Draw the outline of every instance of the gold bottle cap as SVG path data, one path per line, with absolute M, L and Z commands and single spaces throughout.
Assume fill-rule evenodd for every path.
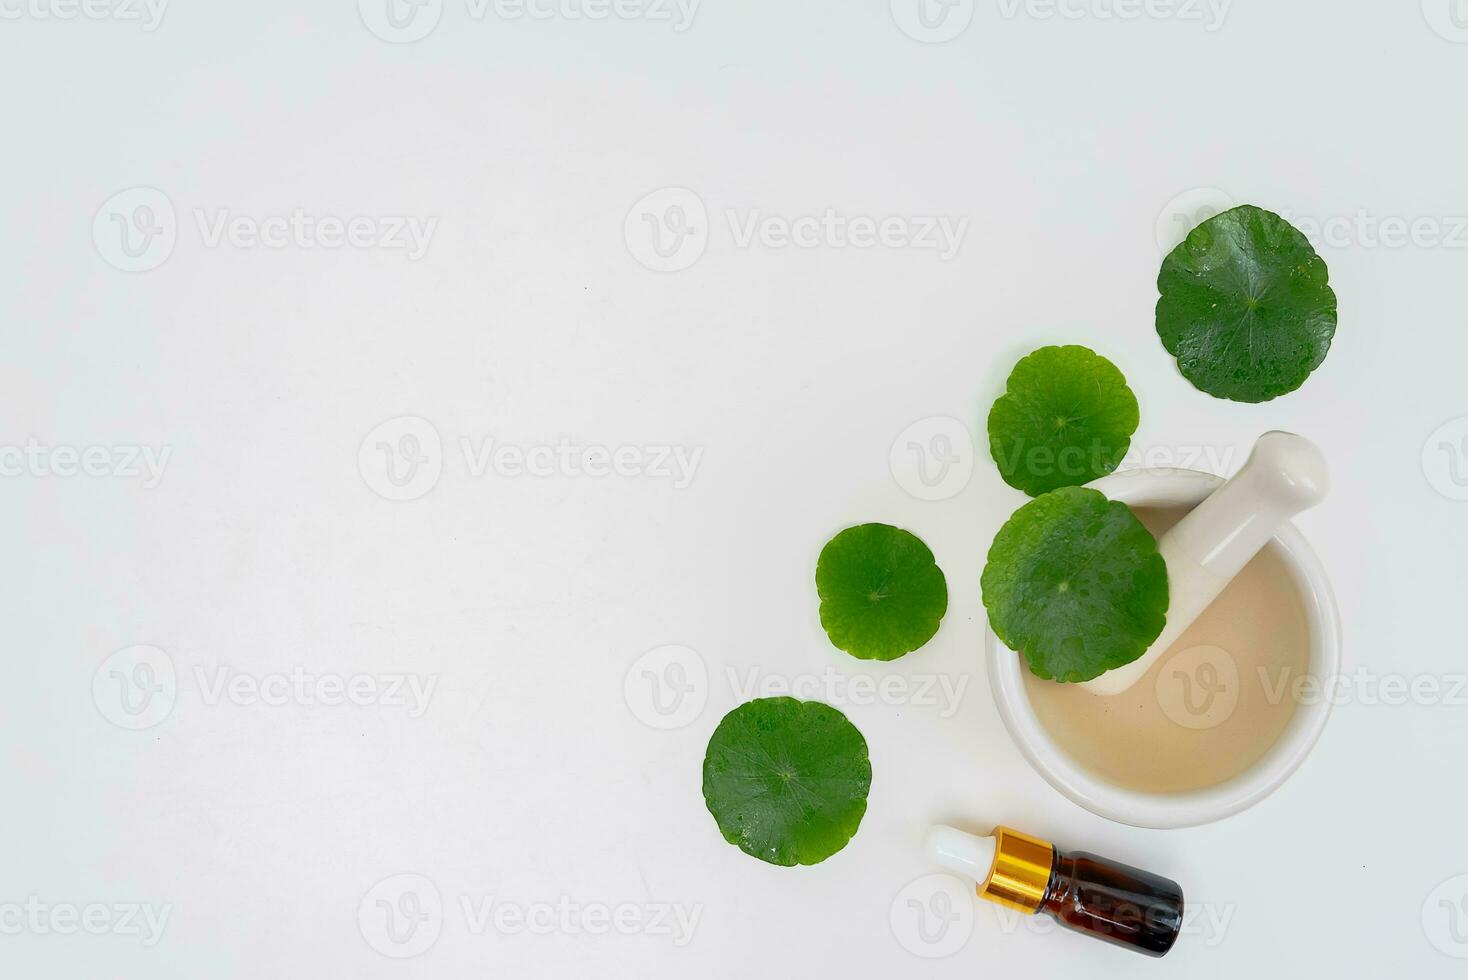
M 1037 911 L 1044 899 L 1054 862 L 1055 849 L 1052 843 L 1000 825 L 992 831 L 996 842 L 993 861 L 988 877 L 978 884 L 978 894 L 989 901 L 1031 914 Z

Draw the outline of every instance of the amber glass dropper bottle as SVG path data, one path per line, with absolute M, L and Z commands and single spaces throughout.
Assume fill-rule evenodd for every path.
M 986 838 L 939 825 L 931 829 L 926 840 L 929 852 L 943 867 L 976 881 L 978 896 L 1027 914 L 1045 913 L 1072 930 L 1158 958 L 1172 947 L 1181 929 L 1184 907 L 1182 889 L 1169 879 L 1085 852 L 1063 852 L 1048 842 L 1000 825 Z

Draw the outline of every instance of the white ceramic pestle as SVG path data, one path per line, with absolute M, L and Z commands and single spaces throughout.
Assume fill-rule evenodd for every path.
M 1158 638 L 1139 659 L 1084 683 L 1083 687 L 1094 694 L 1110 696 L 1123 693 L 1139 681 L 1281 527 L 1296 514 L 1321 502 L 1329 487 L 1327 470 L 1321 450 L 1306 438 L 1290 433 L 1274 431 L 1261 435 L 1241 470 L 1193 509 L 1159 539 L 1158 547 L 1168 569 L 1170 599 L 1165 626 Z

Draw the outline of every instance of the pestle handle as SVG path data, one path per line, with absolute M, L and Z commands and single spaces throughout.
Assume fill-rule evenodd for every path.
M 1157 546 L 1168 568 L 1170 598 L 1166 624 L 1157 639 L 1139 659 L 1082 684 L 1091 693 L 1108 696 L 1123 693 L 1139 681 L 1281 527 L 1296 514 L 1321 502 L 1328 491 L 1328 473 L 1321 450 L 1309 440 L 1291 433 L 1272 431 L 1261 435 L 1241 470 L 1193 509 L 1160 539 Z

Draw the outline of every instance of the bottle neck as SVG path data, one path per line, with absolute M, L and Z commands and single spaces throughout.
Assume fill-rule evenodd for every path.
M 993 835 L 996 841 L 993 865 L 988 876 L 978 887 L 978 894 L 989 901 L 1030 914 L 1038 912 L 1049 893 L 1058 851 L 1050 842 L 1001 826 L 996 828 Z

